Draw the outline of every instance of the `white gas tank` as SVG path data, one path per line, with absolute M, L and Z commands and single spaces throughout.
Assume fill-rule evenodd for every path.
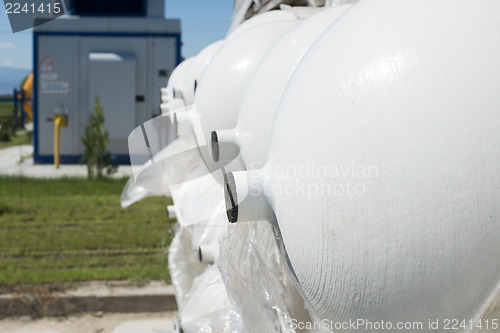
M 209 45 L 199 52 L 195 59 L 187 71 L 184 80 L 184 88 L 183 95 L 187 105 L 193 104 L 194 100 L 195 93 L 197 89 L 197 86 L 202 75 L 205 70 L 210 63 L 215 54 L 217 53 L 224 41 L 220 40 Z
M 297 68 L 288 85 L 276 115 L 266 165 L 260 171 L 238 172 L 227 176 L 230 190 L 227 194 L 230 217 L 239 221 L 243 213 L 259 218 L 258 195 L 262 195 L 275 214 L 290 267 L 304 296 L 320 316 L 338 322 L 360 319 L 373 323 L 421 322 L 423 326 L 406 331 L 446 332 L 445 319 L 467 320 L 482 318 L 499 294 L 500 270 L 500 146 L 499 142 L 500 124 L 500 19 L 500 2 L 493 0 L 421 0 L 371 0 L 361 2 L 330 26 L 311 48 Z M 373 332 L 374 328 L 366 325 L 344 331 Z M 429 326 L 429 320 L 440 322 L 438 329 Z M 246 203 L 254 204 L 252 212 L 246 209 Z
M 219 142 L 230 142 L 239 145 L 241 155 L 246 169 L 256 169 L 262 167 L 266 159 L 268 145 L 272 126 L 277 108 L 287 84 L 295 69 L 307 51 L 323 31 L 353 5 L 342 5 L 326 9 L 300 23 L 288 32 L 273 46 L 260 63 L 252 78 L 244 95 L 237 118 L 237 126 L 229 130 L 219 130 L 211 137 L 218 152 L 214 153 L 216 161 L 225 153 L 222 148 L 217 147 Z
M 166 113 L 177 109 L 183 107 L 187 105 L 183 95 L 186 74 L 189 68 L 195 60 L 195 57 L 192 57 L 185 60 L 178 65 L 172 72 L 170 76 L 166 87 L 161 89 L 161 95 L 162 103 L 160 106 L 162 113 Z
M 223 44 L 221 48 L 203 74 L 198 87 L 195 99 L 195 106 L 199 119 L 201 130 L 195 133 L 197 141 L 200 146 L 211 142 L 211 132 L 217 129 L 229 129 L 236 125 L 239 106 L 252 76 L 260 61 L 279 38 L 299 22 L 298 20 L 289 20 L 261 24 L 246 31 Z M 211 157 L 204 160 L 208 165 L 212 165 Z

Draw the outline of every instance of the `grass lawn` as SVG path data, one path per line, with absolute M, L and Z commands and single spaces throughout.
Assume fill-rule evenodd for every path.
M 22 130 L 17 130 L 15 135 L 10 136 L 10 141 L 1 141 L 0 139 L 0 149 L 14 146 L 31 144 L 32 142 L 32 135 L 33 135 L 32 131 Z
M 7 117 L 13 113 L 13 106 L 14 108 L 13 102 L 0 102 L 0 118 Z
M 27 144 L 30 144 L 32 141 L 32 132 L 30 131 L 18 130 L 16 134 L 11 137 L 9 141 L 0 141 L 0 149 L 12 146 Z M 2 124 L 8 117 L 12 115 L 13 111 L 13 102 L 0 102 L 0 124 Z
M 67 178 L 52 180 L 11 177 L 0 177 L 0 291 L 16 286 L 69 281 L 120 279 L 136 281 L 168 279 L 167 258 L 165 251 L 173 236 L 167 232 L 176 220 L 166 218 L 165 207 L 172 202 L 163 197 L 147 198 L 125 209 L 120 208 L 120 194 L 127 179 L 91 181 L 85 179 Z

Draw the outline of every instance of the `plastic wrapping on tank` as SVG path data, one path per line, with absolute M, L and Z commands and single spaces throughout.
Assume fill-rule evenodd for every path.
M 229 300 L 220 273 L 215 265 L 211 265 L 206 271 L 194 279 L 192 288 L 187 297 L 188 300 L 183 309 L 179 314 L 181 321 L 181 325 L 183 332 L 187 333 L 196 332 L 230 332 L 229 327 Z
M 217 205 L 225 212 L 217 216 L 205 222 L 197 224 L 193 226 L 193 244 L 198 248 L 199 254 L 199 259 L 203 261 L 203 257 L 210 262 L 215 262 L 219 254 L 219 238 L 223 232 L 227 229 L 228 225 L 227 219 L 224 208 L 224 202 L 222 201 Z M 207 253 L 203 254 L 204 250 Z M 211 259 L 214 255 L 216 257 Z
M 354 4 L 360 1 L 358 0 L 326 0 L 325 7 L 328 8 L 340 5 L 350 4 Z
M 210 224 L 209 220 L 219 217 L 225 217 L 224 193 L 223 188 L 215 179 L 211 174 L 209 174 L 171 187 L 172 197 L 176 206 L 178 215 L 177 217 L 180 225 L 184 227 L 190 225 L 202 223 L 201 225 L 208 223 Z M 204 168 L 203 164 L 200 168 Z
M 178 219 L 183 221 L 182 226 L 191 228 L 192 238 L 192 248 L 198 251 L 200 246 L 217 245 L 220 234 L 226 230 L 228 224 L 226 216 L 223 187 L 210 175 L 182 184 L 178 190 L 173 190 L 173 196 L 174 202 L 177 202 L 176 208 L 178 213 Z
M 248 10 L 248 9 L 253 2 L 255 0 L 235 0 L 234 2 L 233 19 L 232 23 L 228 31 L 230 33 L 245 20 L 245 16 Z
M 192 106 L 175 110 L 175 116 L 171 113 L 158 116 L 144 123 L 133 130 L 129 136 L 128 141 L 129 152 L 133 173 L 137 186 L 151 190 L 162 190 L 165 186 L 173 186 L 214 173 L 220 173 L 222 168 L 228 165 L 240 153 L 237 145 L 225 142 L 224 150 L 233 152 L 228 158 L 211 164 L 207 167 L 204 161 L 208 160 L 210 153 L 207 144 L 198 138 L 204 136 L 200 133 L 195 140 L 191 134 L 183 134 L 171 142 L 167 142 L 163 139 L 166 129 L 172 126 L 179 128 L 182 122 L 179 118 L 188 115 L 196 114 Z
M 132 167 L 138 185 L 154 191 L 163 186 L 157 179 L 164 179 L 168 184 L 170 192 L 176 206 L 177 218 L 180 225 L 185 226 L 200 222 L 206 223 L 210 219 L 225 216 L 224 194 L 222 185 L 215 180 L 212 172 L 222 172 L 218 169 L 210 170 L 206 167 L 201 154 L 209 154 L 206 146 L 198 147 L 193 135 L 183 135 L 156 154 L 155 154 L 145 162 L 140 157 L 148 156 L 149 152 L 142 138 L 151 136 L 146 128 L 146 135 L 142 135 L 142 127 L 138 127 L 129 140 L 129 145 L 131 153 L 131 160 L 144 162 L 144 164 Z M 218 168 L 226 164 L 225 160 L 218 164 L 214 164 L 214 168 Z M 160 126 L 147 126 L 148 129 L 156 128 Z
M 210 174 L 206 176 L 180 185 L 179 191 L 173 191 L 176 207 L 184 219 L 196 220 L 208 215 L 213 214 L 220 210 L 220 214 L 207 220 L 181 227 L 174 238 L 169 251 L 169 267 L 179 306 L 179 313 L 183 332 L 228 332 L 229 314 L 229 303 L 226 292 L 216 265 L 208 265 L 207 262 L 212 263 L 217 259 L 219 245 L 218 240 L 219 236 L 227 227 L 227 222 L 225 218 L 224 203 L 222 196 L 222 188 Z M 194 182 L 200 186 L 193 187 L 185 185 Z M 205 260 L 202 260 L 202 248 L 205 253 Z M 213 195 L 220 192 L 221 196 Z
M 283 5 L 280 5 L 280 10 L 285 11 L 291 12 L 298 20 L 303 20 L 307 19 L 324 10 L 324 8 L 322 7 L 296 7 L 285 4 L 281 4 Z
M 188 298 L 187 296 L 193 285 L 193 280 L 207 269 L 208 265 L 200 263 L 197 259 L 197 251 L 194 250 L 192 246 L 192 233 L 190 228 L 180 228 L 177 232 L 169 248 L 168 255 L 168 262 L 170 274 L 175 290 L 176 298 L 179 311 L 183 310 Z
M 147 197 L 152 196 L 171 196 L 170 190 L 167 178 L 168 175 L 164 174 L 158 174 L 156 178 L 156 182 L 157 186 L 153 188 L 144 188 L 137 184 L 134 175 L 130 177 L 122 191 L 121 198 L 121 206 L 125 208 Z M 176 149 L 175 147 L 179 145 L 179 141 L 174 140 L 171 145 L 169 145 L 155 155 L 156 158 L 160 158 L 163 154 L 168 154 L 168 150 Z
M 125 185 L 122 191 L 120 202 L 123 209 L 147 197 L 152 196 L 160 196 L 164 195 L 166 196 L 170 196 L 170 190 L 166 186 L 164 190 L 148 190 L 141 187 L 137 186 L 135 180 L 133 176 L 131 176 Z
M 193 154 L 178 154 L 172 162 L 165 165 L 164 173 L 171 175 L 177 173 L 175 178 L 178 182 L 185 178 L 190 180 L 171 186 L 171 193 L 176 206 L 177 217 L 181 227 L 174 238 L 169 251 L 169 266 L 172 279 L 176 291 L 183 332 L 223 332 L 222 328 L 227 324 L 228 320 L 221 320 L 222 316 L 228 316 L 228 310 L 220 310 L 224 306 L 214 305 L 214 300 L 219 300 L 221 304 L 228 304 L 227 297 L 218 271 L 212 272 L 211 267 L 200 260 L 200 249 L 201 245 L 208 249 L 217 248 L 213 252 L 218 253 L 218 237 L 226 228 L 225 210 L 223 188 L 210 173 L 200 177 L 192 176 L 199 175 L 199 169 L 205 168 L 203 161 L 195 150 Z M 192 147 L 194 140 L 193 136 L 182 136 L 173 144 L 172 152 L 181 153 L 183 149 Z M 203 305 L 205 300 L 211 303 Z M 209 313 L 206 309 L 213 309 Z
M 221 244 L 219 260 L 217 264 L 222 274 L 231 304 L 230 318 L 231 332 L 294 332 L 293 321 L 308 322 L 312 321 L 303 299 L 298 292 L 289 275 L 278 247 L 274 232 L 270 224 L 265 221 L 231 224 L 226 233 L 221 236 Z
M 248 0 L 234 0 L 233 20 L 231 25 L 228 30 L 228 34 L 232 33 L 234 30 L 244 22 L 263 13 L 268 13 L 272 11 L 274 12 L 283 5 L 289 6 L 296 6 L 306 10 L 307 7 L 312 8 L 322 7 L 325 3 L 325 0 L 266 0 L 262 1 Z
M 163 185 L 157 180 L 163 176 L 162 167 L 164 163 L 157 163 L 172 155 L 172 151 L 166 148 L 175 140 L 170 141 L 167 137 L 167 133 L 176 133 L 173 123 L 168 114 L 163 114 L 152 119 L 140 125 L 131 132 L 128 138 L 128 145 L 133 175 L 138 186 L 149 189 L 160 189 Z

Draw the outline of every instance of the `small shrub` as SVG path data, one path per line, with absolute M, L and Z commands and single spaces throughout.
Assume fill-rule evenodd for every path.
M 7 203 L 3 201 L 0 201 L 0 216 L 11 213 L 16 213 L 18 210 L 13 207 Z
M 3 142 L 11 141 L 11 138 L 14 134 L 16 129 L 15 125 L 14 116 L 14 111 L 12 111 L 12 114 L 7 117 L 0 127 L 0 141 L 5 141 Z
M 98 97 L 96 97 L 94 110 L 90 112 L 88 124 L 85 128 L 85 132 L 81 142 L 84 146 L 83 161 L 87 165 L 88 175 L 88 179 L 98 179 L 104 177 L 104 170 L 106 170 L 106 174 L 109 175 L 117 171 L 117 165 L 111 162 L 111 155 L 107 148 L 109 137 L 108 133 L 104 128 L 104 124 L 105 120 L 103 110 Z
M 0 141 L 5 142 L 7 142 L 11 140 L 11 136 L 8 130 L 6 130 L 6 128 L 5 123 L 1 125 L 0 126 Z

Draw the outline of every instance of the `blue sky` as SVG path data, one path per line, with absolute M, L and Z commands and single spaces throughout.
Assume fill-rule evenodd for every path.
M 224 37 L 231 22 L 233 0 L 219 0 L 215 1 L 199 0 L 166 0 L 166 7 L 165 16 L 168 18 L 177 18 L 181 19 L 182 31 L 182 39 L 183 43 L 182 54 L 185 58 L 196 55 L 205 46 L 215 41 Z M 5 8 L 3 2 L 0 6 L 0 67 L 8 67 L 30 69 L 32 68 L 32 35 L 31 30 L 20 32 L 12 34 L 8 18 L 5 12 Z
M 187 58 L 195 55 L 209 44 L 217 40 L 224 38 L 232 20 L 233 0 L 218 0 L 214 1 L 200 0 L 166 0 L 166 18 L 180 18 L 181 20 L 183 46 L 182 51 L 183 56 Z

